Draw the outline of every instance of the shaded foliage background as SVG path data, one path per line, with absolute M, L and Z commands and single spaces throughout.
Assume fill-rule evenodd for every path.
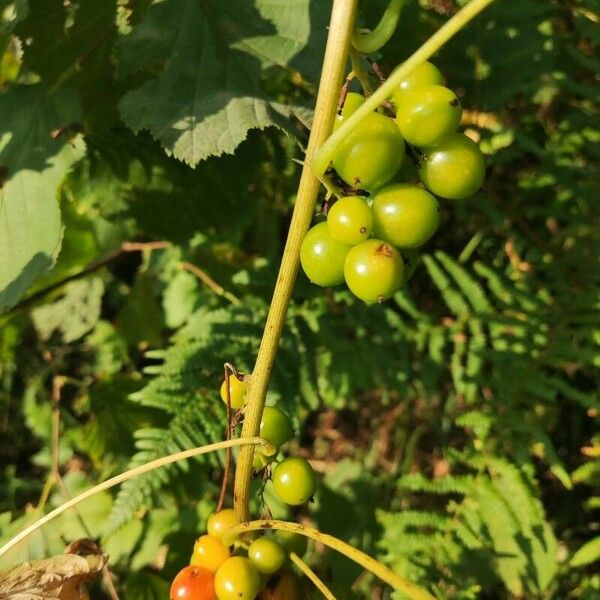
M 224 411 L 217 392 L 225 360 L 250 371 L 258 346 L 293 202 L 320 63 L 330 3 L 286 0 L 246 2 L 47 0 L 0 0 L 0 310 L 0 537 L 3 541 L 70 495 L 129 467 L 177 450 L 222 439 Z M 523 0 L 516 5 L 499 1 L 434 58 L 467 109 L 463 126 L 480 139 L 490 168 L 485 189 L 466 203 L 443 203 L 444 222 L 407 287 L 384 306 L 366 307 L 342 289 L 326 294 L 299 277 L 268 398 L 292 414 L 298 434 L 292 451 L 310 457 L 324 477 L 315 504 L 299 514 L 288 514 L 266 487 L 265 500 L 275 515 L 303 518 L 381 558 L 399 572 L 428 586 L 440 598 L 599 598 L 600 454 L 598 376 L 600 361 L 598 176 L 598 1 Z M 223 458 L 215 455 L 128 482 L 118 492 L 102 494 L 51 524 L 1 561 L 3 567 L 61 551 L 66 541 L 91 536 L 102 543 L 123 598 L 165 598 L 169 580 L 188 559 L 192 544 L 217 498 Z M 407 2 L 399 31 L 377 59 L 386 72 L 399 63 L 459 7 L 453 0 Z M 384 592 L 341 557 L 311 548 L 308 558 L 341 598 L 380 598 Z M 61 377 L 58 465 L 63 484 L 52 484 L 52 382 Z M 230 294 L 221 296 L 181 265 L 196 264 Z M 361 6 L 361 23 L 375 24 L 384 2 Z M 129 252 L 123 242 L 169 242 Z

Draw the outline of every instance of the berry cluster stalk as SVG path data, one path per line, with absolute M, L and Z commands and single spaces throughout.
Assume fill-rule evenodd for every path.
M 313 528 L 296 523 L 270 519 L 247 522 L 227 530 L 227 535 L 233 540 L 239 535 L 252 531 L 267 530 L 279 530 L 290 531 L 307 537 L 313 540 L 341 553 L 375 575 L 382 581 L 390 585 L 393 589 L 401 592 L 410 600 L 436 600 L 433 596 L 426 590 L 407 580 L 365 553 L 335 537 L 321 532 Z
M 471 20 L 494 0 L 473 0 L 454 16 L 392 74 L 388 80 L 329 138 L 333 126 L 339 93 L 347 63 L 351 40 L 355 30 L 357 0 L 334 0 L 327 43 L 313 122 L 298 190 L 297 198 L 280 267 L 247 398 L 242 438 L 258 435 L 267 389 L 299 266 L 299 257 L 302 240 L 310 224 L 320 184 L 316 176 L 323 176 L 339 144 L 359 123 L 363 118 L 391 96 L 396 86 L 419 63 L 428 59 Z M 234 506 L 237 522 L 249 521 L 249 502 L 254 448 L 249 446 L 241 449 L 235 475 Z M 402 8 L 399 3 L 393 3 L 397 9 Z
M 258 434 L 267 388 L 299 267 L 300 246 L 312 219 L 320 184 L 309 167 L 316 153 L 332 131 L 340 89 L 345 73 L 351 38 L 355 24 L 357 0 L 334 0 L 314 117 L 290 227 L 264 331 L 253 372 L 247 397 L 242 437 L 253 436 Z M 237 519 L 241 522 L 249 520 L 249 502 L 252 468 L 253 450 L 245 446 L 240 452 L 235 475 L 234 506 Z

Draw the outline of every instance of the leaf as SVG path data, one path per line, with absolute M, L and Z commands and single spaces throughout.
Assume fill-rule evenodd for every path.
M 147 513 L 143 537 L 131 560 L 130 566 L 132 570 L 139 570 L 146 565 L 150 566 L 157 563 L 161 555 L 161 549 L 165 551 L 168 547 L 165 537 L 169 534 L 176 531 L 180 525 L 179 520 L 179 514 L 177 510 L 173 505 L 168 508 L 157 508 Z
M 127 345 L 126 341 L 112 325 L 109 321 L 100 320 L 96 324 L 94 329 L 86 338 L 86 343 L 94 347 L 96 353 L 94 364 L 94 371 L 101 376 L 108 376 L 113 375 L 119 372 L 128 359 Z
M 162 600 L 168 597 L 169 593 L 169 582 L 150 572 L 139 572 L 133 571 L 129 573 L 125 582 L 125 600 Z
M 19 544 L 6 556 L 2 557 L 2 568 L 16 566 L 24 562 L 43 558 L 49 555 L 58 554 L 64 549 L 64 542 L 61 538 L 61 519 L 55 519 L 42 528 L 35 531 L 25 540 Z M 3 513 L 0 523 L 0 545 L 3 545 L 16 535 L 39 519 L 43 514 L 32 507 L 28 507 L 22 515 L 11 520 L 11 513 Z
M 162 326 L 162 314 L 157 302 L 155 290 L 153 288 L 154 282 L 152 277 L 141 272 L 125 304 L 118 315 L 118 322 L 122 335 L 130 345 L 157 346 L 160 342 L 160 334 Z
M 77 449 L 86 453 L 96 465 L 110 466 L 116 468 L 120 467 L 123 460 L 130 456 L 133 451 L 133 432 L 151 420 L 152 411 L 130 401 L 128 395 L 140 388 L 139 379 L 125 375 L 118 375 L 103 381 L 99 381 L 89 389 L 89 414 L 88 421 L 76 429 L 70 430 L 71 438 Z
M 112 532 L 103 542 L 103 548 L 109 557 L 111 564 L 116 564 L 121 560 L 131 554 L 138 543 L 142 534 L 143 528 L 142 522 L 138 519 L 132 519 L 124 524 L 120 527 Z
M 83 585 L 94 579 L 100 572 L 106 562 L 106 557 L 97 555 L 81 556 L 66 554 L 42 560 L 24 563 L 8 571 L 0 573 L 0 600 L 45 600 L 51 598 L 59 598 L 63 600 L 79 600 L 88 596 Z
M 28 16 L 29 10 L 28 0 L 0 0 L 0 34 L 6 34 L 11 32 L 17 24 L 23 20 Z
M 78 339 L 90 331 L 96 324 L 100 316 L 101 302 L 104 290 L 103 282 L 98 276 L 84 280 L 71 282 L 65 288 L 65 293 L 64 297 L 53 303 L 40 306 L 32 311 L 32 318 L 41 340 L 48 340 L 54 331 L 60 332 L 63 341 L 68 343 Z
M 600 535 L 584 544 L 583 546 L 579 548 L 570 560 L 570 565 L 573 567 L 578 567 L 587 565 L 600 560 Z
M 15 32 L 20 38 L 28 41 L 25 47 L 23 59 L 24 66 L 40 75 L 46 84 L 51 85 L 62 80 L 68 76 L 69 84 L 93 81 L 99 78 L 98 70 L 105 67 L 116 31 L 115 23 L 116 9 L 116 0 L 75 0 L 66 4 L 61 0 L 36 0 L 30 4 L 28 18 L 16 27 Z
M 163 306 L 166 325 L 171 328 L 176 328 L 182 325 L 192 313 L 198 298 L 198 285 L 195 277 L 189 273 L 184 271 L 180 271 L 171 278 L 165 290 L 163 297 Z
M 144 21 L 118 44 L 121 75 L 127 75 L 164 65 L 156 76 L 137 89 L 126 94 L 119 106 L 122 117 L 135 132 L 147 128 L 169 153 L 193 166 L 209 156 L 233 152 L 252 129 L 263 129 L 270 126 L 286 127 L 286 119 L 296 112 L 305 121 L 306 113 L 269 100 L 261 89 L 260 82 L 263 64 L 286 65 L 295 52 L 300 51 L 307 40 L 306 16 L 308 12 L 308 1 L 282 0 L 275 10 L 268 11 L 271 21 L 266 21 L 254 5 L 246 0 L 198 3 L 194 0 L 166 0 L 151 6 Z M 283 31 L 289 43 L 283 44 L 278 31 Z
M 95 538 L 100 536 L 113 505 L 112 497 L 109 492 L 103 491 L 77 504 L 77 510 L 68 511 L 59 517 L 58 523 L 62 537 L 69 541 L 77 540 L 87 536 Z M 82 472 L 72 472 L 64 475 L 65 492 L 59 489 L 51 496 L 52 506 L 59 506 L 71 498 L 78 495 L 91 487 L 93 483 Z
M 14 305 L 38 275 L 48 270 L 53 264 L 60 250 L 62 229 L 56 195 L 58 186 L 73 163 L 83 155 L 84 144 L 80 135 L 65 141 L 65 134 L 51 135 L 78 120 L 79 110 L 76 96 L 68 92 L 48 96 L 42 83 L 32 86 L 13 88 L 0 96 L 0 113 L 3 117 L 0 127 L 0 171 L 6 179 L 0 190 L 0 312 Z

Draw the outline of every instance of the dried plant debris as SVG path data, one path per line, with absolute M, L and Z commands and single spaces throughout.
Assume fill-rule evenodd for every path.
M 99 575 L 106 562 L 106 557 L 101 555 L 78 556 L 71 554 L 64 554 L 41 560 L 24 563 L 7 571 L 0 572 L 0 600 L 8 599 L 13 600 L 44 600 L 52 598 L 63 600 L 85 600 L 89 598 L 86 587 L 86 583 L 90 582 Z

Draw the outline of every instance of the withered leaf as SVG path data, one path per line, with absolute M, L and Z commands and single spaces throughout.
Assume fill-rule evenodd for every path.
M 44 600 L 48 599 L 71 600 L 87 600 L 88 596 L 85 584 L 95 578 L 100 572 L 106 562 L 106 557 L 99 555 L 79 556 L 71 554 L 64 554 L 41 560 L 27 562 L 9 570 L 0 572 L 0 600 Z

